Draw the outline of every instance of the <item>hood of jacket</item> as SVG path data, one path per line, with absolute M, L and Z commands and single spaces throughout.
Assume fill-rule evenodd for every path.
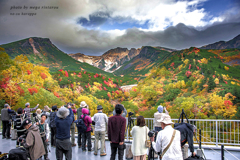
M 89 110 L 85 108 L 82 109 L 82 114 L 89 114 Z
M 27 131 L 28 132 L 32 130 L 33 131 L 38 131 L 39 127 L 38 129 L 38 125 L 37 127 L 34 123 Z

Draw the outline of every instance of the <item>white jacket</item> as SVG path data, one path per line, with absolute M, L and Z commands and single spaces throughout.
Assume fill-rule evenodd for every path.
M 97 112 L 99 113 L 94 114 L 93 118 L 92 118 L 95 123 L 95 131 L 106 131 L 106 124 L 108 123 L 108 119 L 107 115 L 101 112 Z
M 166 153 L 163 155 L 162 160 L 183 160 L 183 158 L 181 148 L 181 141 L 180 132 L 177 130 L 174 138 L 172 143 Z M 156 143 L 154 142 L 152 142 L 152 145 L 155 151 L 158 152 L 162 151 L 166 148 L 170 141 L 172 137 L 173 131 L 174 130 L 171 125 L 167 125 L 163 130 L 159 132 L 157 136 Z
M 131 151 L 132 149 L 133 156 L 139 156 L 147 154 L 147 152 L 148 148 L 145 147 L 145 143 L 146 139 L 149 139 L 148 135 L 149 129 L 148 127 L 144 126 L 145 127 L 134 126 L 131 131 L 132 137 L 133 137 L 133 141 L 131 147 Z

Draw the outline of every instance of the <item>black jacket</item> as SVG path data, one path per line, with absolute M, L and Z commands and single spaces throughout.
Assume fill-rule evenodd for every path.
M 174 125 L 174 129 L 179 130 L 181 134 L 181 147 L 183 147 L 186 143 L 187 141 L 189 145 L 189 147 L 191 152 L 194 152 L 193 141 L 193 128 L 190 124 L 186 123 L 175 123 Z

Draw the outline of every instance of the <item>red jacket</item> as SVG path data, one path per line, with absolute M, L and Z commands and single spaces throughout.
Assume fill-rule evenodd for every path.
M 92 121 L 90 116 L 88 116 L 89 112 L 88 109 L 84 108 L 82 110 L 82 114 L 84 115 L 81 115 L 81 118 L 83 118 L 85 114 L 86 115 L 85 118 L 84 117 L 84 122 L 87 127 L 86 133 L 87 132 L 91 131 L 91 125 Z
M 108 121 L 108 136 L 109 142 L 110 140 L 113 144 L 114 143 L 124 142 L 124 137 L 126 126 L 126 119 L 120 115 L 116 115 L 111 117 L 110 117 Z

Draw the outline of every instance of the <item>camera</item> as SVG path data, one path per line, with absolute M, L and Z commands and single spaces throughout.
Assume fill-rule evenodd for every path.
M 129 112 L 128 115 L 129 117 L 134 115 L 134 113 L 133 112 Z
M 18 139 L 19 142 L 26 142 L 26 138 L 25 140 L 26 136 L 27 135 L 21 135 Z
M 149 138 L 150 137 L 154 137 L 155 134 L 156 136 L 158 132 L 154 130 L 150 131 L 148 133 Z

